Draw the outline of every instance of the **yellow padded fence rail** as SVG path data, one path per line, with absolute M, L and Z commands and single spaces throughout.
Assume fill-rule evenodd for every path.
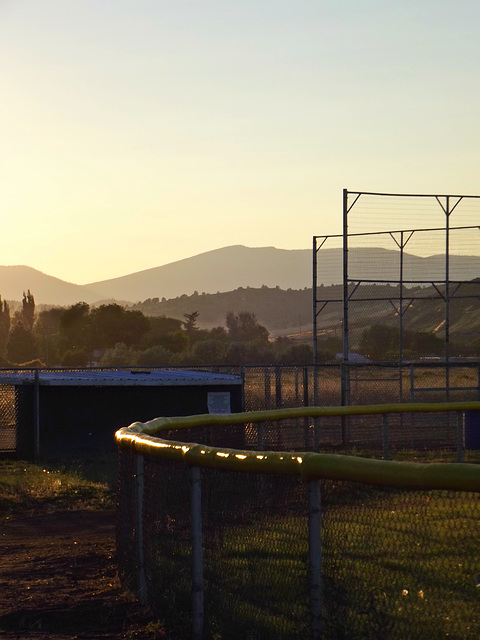
M 480 402 L 450 402 L 446 403 L 414 403 L 335 407 L 306 407 L 226 414 L 209 414 L 181 417 L 160 417 L 145 423 L 137 422 L 116 432 L 116 440 L 119 447 L 133 448 L 137 453 L 181 461 L 188 465 L 195 465 L 231 471 L 301 476 L 307 479 L 334 479 L 401 488 L 432 489 L 442 489 L 480 492 L 480 465 L 463 463 L 414 463 L 362 458 L 357 456 L 303 452 L 255 451 L 221 448 L 179 441 L 165 440 L 160 437 L 162 431 L 198 427 L 225 426 L 237 424 L 270 422 L 298 418 L 318 418 L 335 416 L 407 413 L 424 413 L 480 411 Z

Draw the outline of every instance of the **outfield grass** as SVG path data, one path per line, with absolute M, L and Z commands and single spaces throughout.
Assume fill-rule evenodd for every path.
M 72 463 L 69 467 L 52 464 L 39 465 L 22 461 L 0 460 L 0 509 L 2 513 L 7 515 L 12 512 L 29 511 L 36 508 L 44 509 L 50 506 L 58 510 L 62 508 L 69 509 L 74 501 L 75 508 L 113 508 L 115 504 L 115 498 L 111 487 L 105 482 L 93 481 L 82 475 L 81 468 Z
M 419 491 L 387 490 L 353 483 L 328 481 L 322 483 L 322 549 L 325 631 L 324 640 L 391 640 L 455 638 L 459 640 L 477 640 L 480 635 L 480 589 L 476 584 L 480 572 L 480 550 L 478 530 L 480 494 L 439 491 Z M 204 535 L 206 621 L 209 637 L 219 640 L 284 640 L 302 640 L 309 637 L 310 614 L 308 572 L 308 538 L 305 487 L 299 479 L 283 481 L 275 488 L 276 479 L 257 477 L 241 478 L 241 474 L 214 474 L 207 490 Z M 155 525 L 158 566 L 152 576 L 152 582 L 168 583 L 169 601 L 189 608 L 189 573 L 190 553 L 185 536 L 185 524 L 173 510 L 167 531 Z M 172 616 L 180 614 L 172 607 Z
M 476 587 L 480 564 L 477 525 L 479 502 L 477 495 L 419 492 L 409 493 L 360 488 L 343 486 L 341 491 L 334 487 L 325 500 L 323 534 L 323 562 L 325 639 L 343 638 L 352 640 L 424 638 L 432 639 L 449 637 L 478 639 L 480 632 L 480 589 Z M 305 518 L 275 516 L 255 523 L 255 527 L 237 527 L 222 537 L 222 545 L 211 554 L 206 593 L 218 596 L 220 619 L 213 617 L 212 626 L 224 628 L 217 638 L 308 638 L 308 594 L 307 535 Z M 234 625 L 235 633 L 224 631 L 227 622 Z
M 356 487 L 354 497 L 349 490 L 341 501 L 326 497 L 324 536 L 324 574 L 327 617 L 326 638 L 385 638 L 399 640 L 407 638 L 478 638 L 480 634 L 480 590 L 477 586 L 477 577 L 480 572 L 480 549 L 478 543 L 478 518 L 480 514 L 480 499 L 478 494 L 382 490 Z

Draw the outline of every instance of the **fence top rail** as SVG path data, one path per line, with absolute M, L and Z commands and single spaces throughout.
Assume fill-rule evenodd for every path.
M 383 193 L 373 192 L 355 191 L 345 190 L 347 194 L 352 195 L 358 195 L 385 196 L 394 197 L 399 198 L 397 197 L 417 198 L 421 197 L 430 198 L 445 198 L 447 197 L 452 198 L 479 199 L 480 197 L 479 195 L 465 195 L 443 194 L 428 194 L 396 193 Z
M 119 447 L 132 449 L 141 454 L 179 461 L 187 465 L 197 465 L 229 471 L 301 476 L 308 480 L 317 479 L 344 480 L 369 484 L 407 489 L 441 489 L 480 492 L 480 465 L 460 463 L 413 463 L 370 459 L 353 456 L 304 452 L 257 451 L 212 447 L 195 443 L 160 439 L 157 435 L 166 430 L 275 421 L 289 418 L 398 413 L 480 410 L 480 402 L 451 402 L 447 403 L 396 404 L 349 407 L 308 407 L 218 415 L 210 414 L 192 416 L 157 418 L 146 423 L 137 422 L 116 432 L 115 437 Z

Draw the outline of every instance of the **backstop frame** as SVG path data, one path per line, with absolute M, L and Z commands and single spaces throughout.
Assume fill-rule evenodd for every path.
M 461 285 L 472 281 L 452 279 L 450 271 L 450 240 L 452 231 L 480 230 L 480 225 L 466 225 L 452 226 L 450 216 L 463 200 L 479 200 L 480 196 L 424 194 L 405 194 L 352 191 L 343 189 L 343 234 L 333 235 L 313 236 L 313 270 L 312 287 L 313 309 L 313 364 L 318 365 L 318 317 L 329 303 L 342 304 L 342 324 L 341 331 L 343 340 L 342 393 L 342 405 L 348 405 L 350 401 L 350 386 L 349 365 L 352 364 L 350 354 L 350 309 L 355 293 L 364 284 L 391 284 L 393 281 L 398 289 L 398 295 L 381 299 L 388 300 L 398 318 L 398 365 L 404 364 L 404 316 L 415 300 L 427 299 L 404 291 L 405 286 L 430 285 L 437 295 L 438 299 L 443 299 L 445 306 L 444 328 L 445 334 L 444 356 L 446 381 L 445 386 L 446 398 L 448 402 L 450 389 L 449 368 L 451 360 L 450 328 L 450 306 L 453 298 L 480 298 L 480 282 L 478 282 L 478 293 L 460 296 Z M 362 196 L 377 198 L 434 199 L 444 213 L 445 225 L 440 227 L 422 226 L 356 233 L 349 232 L 349 215 Z M 354 238 L 389 235 L 399 249 L 399 267 L 397 279 L 350 277 L 349 264 L 350 239 Z M 404 277 L 404 259 L 405 249 L 414 235 L 421 232 L 444 234 L 444 265 L 442 278 L 408 279 Z M 319 253 L 330 238 L 342 242 L 342 297 L 323 299 L 318 295 L 318 285 Z M 361 302 L 374 302 L 380 299 L 366 296 Z M 402 396 L 402 375 L 399 376 L 400 396 Z M 318 404 L 316 385 L 314 385 L 315 404 Z

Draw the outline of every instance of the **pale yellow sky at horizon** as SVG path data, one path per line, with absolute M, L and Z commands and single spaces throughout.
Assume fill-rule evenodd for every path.
M 339 2 L 334 6 L 324 1 L 182 0 L 88 0 L 0 1 L 0 206 L 4 229 L 0 264 L 26 264 L 61 279 L 81 284 L 118 277 L 230 245 L 271 246 L 286 249 L 310 249 L 312 236 L 342 233 L 342 188 L 387 192 L 478 194 L 480 50 L 476 29 L 476 2 Z

